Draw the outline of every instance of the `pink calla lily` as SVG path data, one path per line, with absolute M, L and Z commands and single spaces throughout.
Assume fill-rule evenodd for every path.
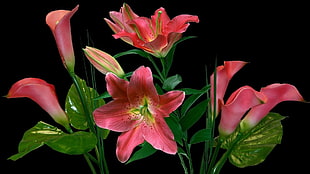
M 182 37 L 182 33 L 186 31 L 189 25 L 189 22 L 199 22 L 198 16 L 190 15 L 185 14 L 176 16 L 171 21 L 164 8 L 160 8 L 156 10 L 154 14 L 151 18 L 141 17 L 134 13 L 128 4 L 124 3 L 119 12 L 114 11 L 110 12 L 110 16 L 113 22 L 105 17 L 105 20 L 109 26 L 115 33 L 113 36 L 117 39 L 120 38 L 126 42 L 151 54 L 157 57 L 165 57 L 172 47 L 174 43 L 178 41 Z
M 224 61 L 224 65 L 218 66 L 216 69 L 216 97 L 214 100 L 214 74 L 211 75 L 210 80 L 211 87 L 210 91 L 211 99 L 211 107 L 213 113 L 216 112 L 216 117 L 219 113 L 221 106 L 218 104 L 223 103 L 223 99 L 228 85 L 231 79 L 234 75 L 236 73 L 246 64 L 247 64 L 247 62 L 241 61 Z M 214 104 L 216 104 L 216 111 L 213 111 L 214 109 Z
M 267 101 L 267 99 L 265 95 L 264 95 L 260 92 L 255 91 L 252 87 L 248 86 L 243 86 L 234 92 L 227 100 L 225 104 L 222 104 L 221 117 L 219 125 L 219 132 L 221 136 L 225 136 L 230 134 L 233 133 L 239 124 L 240 123 L 241 119 L 247 111 L 251 108 L 255 106 L 263 103 Z
M 259 105 L 252 108 L 247 114 L 244 119 L 243 119 L 241 124 L 243 129 L 249 129 L 257 125 L 270 111 L 274 107 L 281 102 L 286 101 L 304 101 L 303 97 L 301 95 L 295 86 L 288 84 L 282 84 L 276 83 L 267 86 L 261 89 L 262 93 L 267 96 L 268 100 L 265 104 Z
M 100 127 L 123 133 L 118 137 L 116 154 L 119 161 L 126 162 L 129 158 L 134 148 L 145 141 L 149 142 L 154 148 L 169 154 L 175 154 L 177 151 L 177 145 L 174 139 L 174 135 L 166 123 L 163 117 L 169 117 L 169 114 L 178 108 L 183 102 L 185 95 L 183 91 L 171 91 L 159 96 L 153 83 L 152 71 L 148 67 L 140 66 L 133 74 L 129 82 L 111 73 L 106 74 L 107 89 L 113 99 L 112 101 L 102 106 L 94 111 L 94 119 L 96 124 Z
M 46 18 L 46 22 L 47 24 L 50 28 L 56 41 L 57 46 L 62 60 L 64 65 L 70 72 L 74 72 L 75 60 L 74 52 L 73 47 L 72 41 L 71 30 L 70 20 L 71 18 L 78 9 L 78 4 L 74 9 L 70 11 L 68 10 L 56 10 L 51 12 L 47 14 Z
M 70 127 L 69 126 L 69 122 L 68 118 L 66 114 L 61 107 L 58 101 L 58 99 L 56 95 L 54 86 L 41 79 L 37 78 L 25 78 L 21 80 L 20 80 L 13 84 L 8 93 L 6 97 L 9 98 L 20 98 L 25 97 L 30 99 L 37 103 L 40 107 L 46 111 L 56 122 L 62 125 L 66 128 Z

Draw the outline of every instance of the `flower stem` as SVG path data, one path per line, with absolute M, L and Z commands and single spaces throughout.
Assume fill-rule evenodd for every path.
M 83 154 L 84 157 L 92 173 L 93 174 L 97 174 L 97 173 L 92 163 L 87 154 Z
M 95 129 L 95 126 L 90 109 L 87 104 L 85 96 L 82 90 L 77 77 L 74 73 L 70 73 L 70 75 L 72 78 L 74 84 L 79 95 L 81 102 L 83 106 L 84 111 L 87 116 L 87 122 L 90 132 L 91 132 L 97 135 L 97 145 L 95 148 L 98 152 L 97 154 L 98 164 L 100 171 L 101 174 L 109 174 L 105 158 L 104 151 L 102 136 L 100 133 L 100 132 L 102 132 L 97 129 Z M 89 166 L 93 173 L 94 174 L 94 168 L 91 162 L 88 157 L 86 158 L 85 158 Z M 84 157 L 86 157 L 85 154 Z

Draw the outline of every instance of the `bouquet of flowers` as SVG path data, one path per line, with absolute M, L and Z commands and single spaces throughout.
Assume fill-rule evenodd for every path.
M 105 21 L 114 33 L 113 38 L 122 40 L 136 48 L 112 56 L 106 52 L 88 45 L 83 48 L 85 57 L 97 71 L 101 72 L 105 78 L 106 88 L 105 92 L 99 93 L 96 87 L 96 77 L 90 72 L 90 84 L 80 77 L 75 69 L 75 53 L 72 41 L 70 18 L 78 12 L 79 4 L 71 10 L 55 10 L 47 14 L 46 21 L 52 32 L 63 64 L 72 80 L 72 85 L 67 93 L 65 104 L 65 108 L 61 108 L 53 85 L 40 78 L 25 78 L 14 83 L 8 92 L 6 98 L 18 98 L 25 97 L 34 101 L 52 117 L 57 124 L 40 121 L 35 125 L 25 132 L 18 146 L 18 152 L 8 158 L 14 161 L 43 146 L 47 146 L 56 151 L 70 155 L 83 155 L 92 173 L 109 174 L 109 163 L 106 159 L 104 146 L 112 131 L 120 133 L 115 143 L 116 147 L 116 156 L 119 162 L 128 164 L 149 157 L 157 151 L 161 151 L 170 155 L 177 155 L 185 173 L 218 174 L 226 162 L 241 168 L 260 164 L 264 161 L 277 144 L 281 142 L 283 131 L 281 121 L 286 117 L 271 111 L 277 104 L 284 101 L 305 101 L 294 85 L 283 83 L 274 83 L 256 90 L 250 86 L 242 86 L 230 94 L 226 94 L 229 83 L 233 76 L 249 62 L 239 60 L 233 61 L 217 62 L 211 75 L 206 74 L 205 85 L 199 89 L 179 87 L 182 82 L 182 77 L 178 74 L 171 74 L 170 71 L 173 66 L 174 54 L 177 46 L 189 39 L 196 39 L 192 36 L 182 36 L 191 23 L 199 23 L 199 16 L 184 14 L 170 18 L 163 7 L 157 9 L 150 18 L 142 17 L 135 13 L 129 5 L 124 3 L 120 10 L 110 12 L 110 18 L 105 18 Z M 118 59 L 129 55 L 141 56 L 150 62 L 150 67 L 141 65 L 136 69 L 129 72 L 124 71 Z M 200 164 L 193 163 L 192 148 L 194 144 L 202 144 Z M 188 133 L 199 121 L 205 126 L 194 132 Z M 225 95 L 229 96 L 226 100 Z

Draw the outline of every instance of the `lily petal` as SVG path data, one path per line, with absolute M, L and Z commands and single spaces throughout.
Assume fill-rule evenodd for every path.
M 128 101 L 120 100 L 114 100 L 98 108 L 93 112 L 94 118 L 95 123 L 100 127 L 106 129 L 107 129 L 118 132 L 124 132 L 132 129 L 142 120 L 140 120 L 131 119 L 135 117 L 130 114 L 129 104 Z
M 132 153 L 135 147 L 143 143 L 144 141 L 144 139 L 141 132 L 141 128 L 139 127 L 137 127 L 129 131 L 123 133 L 118 137 L 117 144 L 116 153 L 117 157 L 120 162 L 124 163 L 128 160 Z
M 164 94 L 165 95 L 160 95 L 159 98 L 159 103 L 161 112 L 166 113 L 166 115 L 165 117 L 169 116 L 169 114 L 177 109 L 183 102 L 185 97 L 185 93 L 182 91 L 170 91 Z
M 128 86 L 128 98 L 131 104 L 136 105 L 140 105 L 143 98 L 146 97 L 152 102 L 152 105 L 157 105 L 159 102 L 159 97 L 155 87 L 153 83 L 153 79 L 151 69 L 148 67 L 141 66 L 136 70 L 135 70 L 131 77 L 130 82 Z
M 242 125 L 244 129 L 249 129 L 253 127 L 259 123 L 270 111 L 274 107 L 281 102 L 286 101 L 304 101 L 303 97 L 301 95 L 295 86 L 288 84 L 282 84 L 276 83 L 267 86 L 261 89 L 262 93 L 267 96 L 268 100 L 265 104 L 259 105 L 252 108 L 245 117 L 242 121 Z
M 107 89 L 108 93 L 112 96 L 113 99 L 127 99 L 127 90 L 129 82 L 125 80 L 120 78 L 114 74 L 112 73 L 107 73 L 105 78 L 106 80 L 107 85 Z
M 154 148 L 162 151 L 169 154 L 176 154 L 177 150 L 177 145 L 175 141 L 174 140 L 174 136 L 164 119 L 160 117 L 158 117 L 157 119 L 156 117 L 156 121 L 153 125 L 149 125 L 141 126 L 141 128 L 143 133 L 144 139 L 154 147 Z

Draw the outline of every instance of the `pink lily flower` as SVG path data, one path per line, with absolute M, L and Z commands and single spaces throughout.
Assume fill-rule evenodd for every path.
M 189 25 L 189 22 L 199 22 L 198 16 L 189 15 L 185 14 L 176 16 L 171 21 L 164 8 L 160 8 L 155 11 L 154 15 L 150 18 L 144 17 L 140 17 L 134 13 L 128 4 L 124 3 L 119 12 L 113 11 L 110 12 L 110 16 L 113 21 L 105 18 L 105 20 L 109 26 L 115 33 L 113 36 L 116 39 L 120 38 L 124 41 L 153 55 L 160 58 L 165 57 L 175 42 L 182 38 L 182 33 L 186 31 Z
M 216 98 L 214 98 L 214 73 L 211 75 L 210 80 L 211 87 L 210 91 L 211 101 L 211 107 L 212 113 L 216 112 L 216 117 L 220 111 L 221 106 L 218 104 L 223 103 L 223 99 L 228 85 L 231 79 L 234 75 L 236 73 L 246 64 L 247 64 L 247 62 L 241 61 L 224 61 L 224 65 L 218 66 L 216 69 Z M 214 104 L 216 104 L 216 109 L 214 112 Z M 214 101 L 215 99 L 215 103 Z
M 66 10 L 56 10 L 51 12 L 47 14 L 46 18 L 46 22 L 47 24 L 50 28 L 56 41 L 57 46 L 63 63 L 69 72 L 74 72 L 75 60 L 74 52 L 73 47 L 72 41 L 70 20 L 71 18 L 78 9 L 78 4 L 72 11 Z
M 94 67 L 99 71 L 104 74 L 111 72 L 115 74 L 119 77 L 121 78 L 124 77 L 125 74 L 123 70 L 119 64 L 116 59 L 107 53 L 95 48 L 89 47 L 88 46 L 83 50 L 85 54 L 85 55 Z
M 177 145 L 174 140 L 174 136 L 164 119 L 165 117 L 169 117 L 169 114 L 178 108 L 182 103 L 185 97 L 184 91 L 171 91 L 159 96 L 153 83 L 152 71 L 147 67 L 142 66 L 135 70 L 129 82 L 111 73 L 107 73 L 106 78 L 107 86 L 107 90 L 113 98 L 113 100 L 97 109 L 93 112 L 95 122 L 99 127 L 118 132 L 123 132 L 118 138 L 116 151 L 117 157 L 120 162 L 126 162 L 129 158 L 134 148 L 145 141 L 151 144 L 154 148 L 169 154 L 175 154 L 177 151 Z
M 59 104 L 58 99 L 56 95 L 54 85 L 50 84 L 43 80 L 38 78 L 25 78 L 21 80 L 20 80 L 13 84 L 8 93 L 6 97 L 9 98 L 19 98 L 26 97 L 34 101 L 35 102 L 43 109 L 58 123 L 62 125 L 66 128 L 69 128 L 69 122 L 68 118 L 66 114 Z
M 267 100 L 266 96 L 260 92 L 258 92 L 251 87 L 249 86 L 243 86 L 231 94 L 231 95 L 227 100 L 225 104 L 222 104 L 221 117 L 219 125 L 219 132 L 221 136 L 225 136 L 229 135 L 235 131 L 241 120 L 241 119 L 246 112 L 251 108 L 257 105 L 259 105 L 266 102 Z
M 263 104 L 253 107 L 247 114 L 244 118 L 241 123 L 242 128 L 245 130 L 252 128 L 258 124 L 270 111 L 273 108 L 278 104 L 283 101 L 304 101 L 303 97 L 301 95 L 295 86 L 288 84 L 282 84 L 276 83 L 267 86 L 261 89 L 261 91 L 266 97 L 267 95 L 268 101 L 264 104 Z

